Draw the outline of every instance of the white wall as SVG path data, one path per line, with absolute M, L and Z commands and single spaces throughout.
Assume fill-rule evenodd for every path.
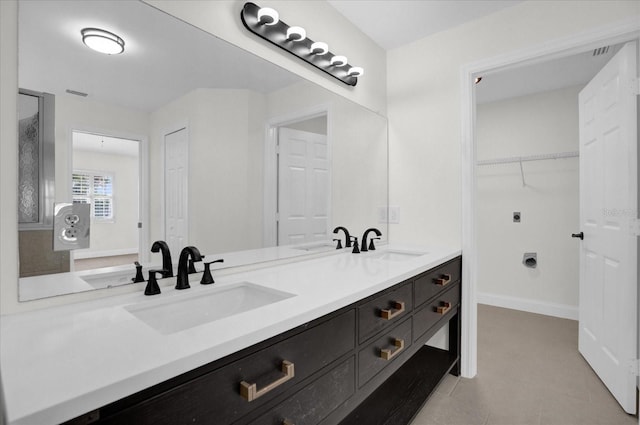
M 391 242 L 424 243 L 436 242 L 461 247 L 461 99 L 461 67 L 466 64 L 547 43 L 617 22 L 640 18 L 640 1 L 527 1 L 483 18 L 428 37 L 387 52 L 389 137 L 390 149 L 390 204 L 401 206 L 401 224 L 390 226 Z
M 138 175 L 139 161 L 137 156 L 110 154 L 88 151 L 73 150 L 73 165 L 74 169 L 94 172 L 98 174 L 103 172 L 113 176 L 113 197 L 114 219 L 105 221 L 92 219 L 90 233 L 90 248 L 74 251 L 74 258 L 85 258 L 138 252 L 138 230 L 137 225 L 139 217 L 138 212 Z
M 262 193 L 261 171 L 262 161 L 262 133 L 249 126 L 249 118 L 258 115 L 263 117 L 253 122 L 264 122 L 264 96 L 245 90 L 197 89 L 151 113 L 150 169 L 151 205 L 163 205 L 162 198 L 164 135 L 186 125 L 189 137 L 189 186 L 188 193 L 189 227 L 188 244 L 197 246 L 203 254 L 261 247 Z M 158 207 L 151 210 L 151 240 L 164 239 L 163 213 Z
M 577 319 L 579 272 L 579 244 L 569 235 L 579 230 L 579 179 L 578 158 L 523 162 L 526 186 L 523 187 L 519 163 L 479 166 L 477 172 L 478 301 L 487 303 Z M 579 149 L 578 120 L 578 96 L 581 86 L 546 92 L 478 105 L 476 112 L 476 145 L 479 160 L 575 151 Z M 534 269 L 524 267 L 522 261 L 524 252 L 537 252 L 538 266 Z M 513 223 L 513 215 L 516 211 L 521 213 L 521 223 Z

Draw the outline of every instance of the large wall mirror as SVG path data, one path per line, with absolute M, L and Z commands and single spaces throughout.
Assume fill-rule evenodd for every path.
M 55 178 L 43 182 L 55 188 L 55 203 L 90 204 L 90 247 L 65 251 L 54 251 L 52 226 L 20 226 L 20 301 L 128 283 L 134 275 L 134 260 L 146 264 L 161 264 L 160 253 L 150 253 L 152 241 L 167 240 L 176 265 L 179 251 L 184 245 L 195 245 L 207 257 L 222 253 L 240 253 L 265 248 L 304 255 L 331 248 L 332 229 L 344 225 L 357 237 L 368 227 L 378 227 L 387 239 L 386 211 L 388 198 L 386 118 L 150 6 L 138 1 L 28 1 L 19 1 L 19 88 L 23 93 L 54 95 L 48 110 L 31 111 L 21 115 L 21 127 L 43 117 L 54 117 L 55 162 Z M 81 30 L 88 27 L 109 30 L 124 39 L 124 53 L 110 55 L 99 53 L 82 44 Z M 69 275 L 85 277 L 71 285 L 55 287 Z M 102 275 L 119 280 L 96 279 Z

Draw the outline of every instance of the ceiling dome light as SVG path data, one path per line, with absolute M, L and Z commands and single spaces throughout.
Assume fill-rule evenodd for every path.
M 311 45 L 310 49 L 310 53 L 318 55 L 323 55 L 327 53 L 329 51 L 327 43 L 321 42 L 315 42 Z
M 83 43 L 90 48 L 94 50 L 102 53 L 111 55 L 115 54 L 119 54 L 123 52 L 125 43 L 124 40 L 115 34 L 98 28 L 85 28 L 81 30 Z
M 297 26 L 292 26 L 287 29 L 287 40 L 296 41 L 301 41 L 305 39 L 306 37 L 306 32 L 304 28 Z
M 271 8 L 264 7 L 259 9 L 257 14 L 258 20 L 260 24 L 269 25 L 276 25 L 279 21 L 279 15 L 277 11 Z
M 338 66 L 336 67 L 341 67 L 346 65 L 348 61 L 347 57 L 338 55 L 339 56 L 333 56 L 330 61 L 331 65 Z
M 362 67 L 351 67 L 348 72 L 349 77 L 350 76 L 359 77 L 363 75 L 364 73 L 364 71 Z

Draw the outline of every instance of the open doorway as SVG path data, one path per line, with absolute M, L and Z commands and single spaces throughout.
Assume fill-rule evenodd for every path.
M 129 264 L 139 260 L 140 242 L 140 201 L 142 192 L 140 174 L 141 141 L 100 134 L 77 131 L 73 131 L 72 136 L 73 147 L 72 156 L 71 190 L 73 203 L 85 203 L 91 205 L 91 248 L 73 251 L 73 270 L 78 271 Z
M 512 167 L 511 171 L 502 173 L 511 176 L 520 187 L 534 186 L 529 178 L 535 177 L 536 171 L 543 175 L 545 171 L 535 169 L 536 167 L 530 166 L 528 175 L 523 169 L 524 158 L 530 159 L 539 165 L 557 158 L 565 166 L 560 166 L 559 171 L 568 172 L 573 168 L 578 168 L 566 164 L 566 161 L 573 161 L 575 157 L 574 152 L 563 149 L 546 153 L 532 152 L 513 154 L 492 155 L 491 159 L 482 158 L 481 153 L 486 154 L 481 146 L 481 124 L 473 121 L 482 119 L 483 112 L 474 99 L 472 87 L 469 83 L 468 92 L 464 94 L 464 98 L 469 102 L 467 113 L 463 118 L 464 123 L 466 148 L 464 152 L 465 168 L 465 181 L 463 203 L 463 210 L 465 210 L 463 241 L 467 257 L 467 267 L 465 273 L 469 286 L 470 304 L 465 309 L 470 317 L 470 321 L 462 327 L 469 326 L 470 342 L 470 351 L 466 351 L 472 358 L 467 365 L 471 371 L 470 375 L 475 375 L 474 354 L 476 336 L 473 322 L 477 316 L 477 310 L 476 301 L 522 310 L 563 317 L 569 317 L 577 319 L 577 293 L 578 285 L 574 284 L 571 296 L 574 298 L 573 309 L 569 303 L 556 303 L 552 301 L 536 299 L 532 295 L 540 288 L 532 285 L 520 292 L 518 297 L 508 293 L 508 291 L 513 291 L 517 283 L 511 274 L 511 286 L 507 289 L 507 293 L 492 297 L 482 291 L 482 273 L 483 263 L 481 251 L 483 238 L 481 229 L 483 216 L 485 220 L 492 215 L 480 210 L 487 206 L 479 198 L 483 191 L 481 179 L 486 176 L 476 167 L 485 165 L 508 166 Z M 598 35 L 591 40 L 583 39 L 581 45 L 574 40 L 568 41 L 567 45 L 543 49 L 548 51 L 546 57 L 537 52 L 526 55 L 512 55 L 511 60 L 511 65 L 505 66 L 510 61 L 503 58 L 496 60 L 493 67 L 486 63 L 482 65 L 471 65 L 465 69 L 470 82 L 480 76 L 484 82 L 486 75 L 498 74 L 503 71 L 517 71 L 520 75 L 520 81 L 530 82 L 522 73 L 526 67 L 532 64 L 539 66 L 552 59 L 557 60 L 567 60 L 570 52 L 574 55 L 589 50 L 589 54 L 596 56 L 602 51 L 611 51 L 612 56 L 618 48 L 616 44 L 622 41 L 633 40 L 633 35 L 611 37 L 607 39 Z M 561 214 L 559 203 L 553 203 L 542 212 L 547 215 L 542 219 L 543 230 L 548 232 L 553 229 L 553 219 Z M 517 226 L 516 219 L 523 220 L 526 215 L 521 212 L 518 207 L 513 205 L 506 205 L 508 212 L 503 218 L 510 223 L 504 226 L 510 226 L 511 233 L 519 233 L 511 226 Z M 547 259 L 555 257 L 560 258 L 564 257 L 559 246 L 553 245 L 546 245 Z M 525 259 L 527 252 L 512 250 L 520 255 L 516 265 L 524 270 L 527 265 Z M 565 96 L 572 96 L 575 101 L 576 109 L 578 105 L 576 93 L 582 88 L 577 86 L 573 93 L 565 93 Z M 565 238 L 570 238 L 572 231 L 579 231 L 579 221 L 574 229 L 566 228 Z M 519 126 L 516 132 L 512 131 L 510 143 L 518 133 L 527 131 L 525 127 Z M 541 274 L 539 270 L 527 270 L 531 277 L 539 277 Z M 634 154 L 627 159 L 637 165 L 637 158 Z M 574 193 L 569 197 L 577 197 L 575 186 L 566 193 Z M 567 114 L 556 114 L 555 120 L 562 120 Z M 571 267 L 571 264 L 559 264 L 563 271 Z M 501 275 L 510 275 L 501 271 L 506 270 L 504 266 L 499 268 Z M 538 139 L 537 145 L 545 145 L 545 140 Z M 494 183 L 493 192 L 500 192 Z M 635 292 L 633 297 L 632 303 L 636 304 Z M 597 72 L 588 76 L 590 80 Z M 548 163 L 546 173 L 550 172 Z M 568 245 L 570 239 L 566 239 L 567 247 Z M 562 76 L 562 70 L 557 73 Z M 503 187 L 501 192 L 507 192 Z M 560 142 L 553 146 L 561 145 Z M 601 71 L 598 67 L 595 71 Z M 580 306 L 584 305 L 580 300 Z M 491 289 L 496 290 L 496 286 Z M 525 291 L 530 291 L 527 295 Z M 557 163 L 553 166 L 558 167 Z

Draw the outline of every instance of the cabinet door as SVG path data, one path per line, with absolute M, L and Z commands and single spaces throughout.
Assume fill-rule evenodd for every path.
M 415 305 L 417 307 L 429 300 L 440 292 L 447 289 L 460 280 L 461 272 L 461 258 L 459 257 L 443 265 L 433 269 L 419 276 L 415 281 Z
M 269 410 L 267 414 L 255 421 L 251 421 L 251 425 L 281 425 L 285 424 L 298 425 L 314 425 L 318 423 L 354 394 L 355 388 L 355 358 L 351 357 L 298 392 L 284 402 Z
M 113 424 L 160 425 L 172 425 L 198 423 L 222 425 L 232 423 L 286 391 L 291 389 L 303 380 L 348 352 L 354 348 L 355 318 L 355 310 L 350 310 L 338 316 L 239 360 L 199 377 L 128 409 L 104 422 Z M 241 382 L 255 385 L 259 396 L 250 402 L 241 395 Z M 283 368 L 283 361 L 293 365 L 287 373 Z
M 396 289 L 385 293 L 361 305 L 358 309 L 358 318 L 359 342 L 361 343 L 373 336 L 382 330 L 398 323 L 411 313 L 413 306 L 413 301 L 412 282 L 407 282 Z
M 434 298 L 422 308 L 416 311 L 413 318 L 414 322 L 414 340 L 418 339 L 441 320 L 451 317 L 457 311 L 460 301 L 460 284 L 456 283 L 454 286 Z
M 409 318 L 404 322 L 389 330 L 368 345 L 359 352 L 358 377 L 359 388 L 367 382 L 383 369 L 393 363 L 412 343 L 412 332 L 411 319 Z

